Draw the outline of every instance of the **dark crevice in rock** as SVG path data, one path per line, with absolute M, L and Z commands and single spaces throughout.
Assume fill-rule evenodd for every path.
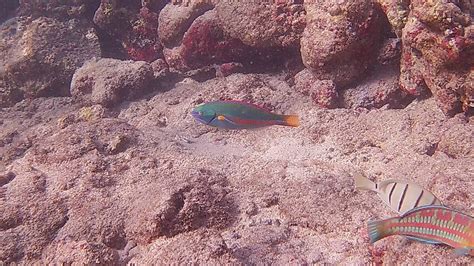
M 99 41 L 101 52 L 101 57 L 104 58 L 112 58 L 116 59 L 125 60 L 128 58 L 126 52 L 121 43 L 118 39 L 114 37 L 104 30 L 100 29 L 99 27 L 95 26 L 95 28 Z
M 120 228 L 118 232 L 113 232 L 112 236 L 108 237 L 107 239 L 103 241 L 106 246 L 113 249 L 118 250 L 123 250 L 127 246 L 128 240 L 126 239 L 126 235 L 122 228 Z
M 19 7 L 19 0 L 4 0 L 0 1 L 0 24 L 6 20 L 13 15 L 14 11 Z
M 56 225 L 54 225 L 54 233 L 52 235 L 51 239 L 53 239 L 57 236 L 59 232 L 66 224 L 69 220 L 69 216 L 67 215 L 65 215 L 61 220 L 60 219 Z
M 167 48 L 171 48 L 180 46 L 183 42 L 183 38 L 185 34 L 194 22 L 194 21 L 207 12 L 214 9 L 214 6 L 207 3 L 203 3 L 201 6 L 194 8 L 194 12 L 190 18 L 181 26 L 179 33 L 175 33 L 175 37 L 164 44 Z
M 13 172 L 8 172 L 8 173 L 1 175 L 0 176 L 0 186 L 6 185 L 7 184 L 13 180 L 16 176 Z
M 13 229 L 23 224 L 23 219 L 21 215 L 17 215 L 13 217 L 7 217 L 6 219 L 2 218 L 0 221 L 0 231 L 5 231 L 11 229 Z
M 90 19 L 91 21 L 94 16 L 97 9 L 99 8 L 100 4 L 100 0 L 89 0 L 90 3 L 85 6 L 84 16 L 89 19 Z
M 428 148 L 427 146 L 426 155 L 431 156 L 433 156 L 437 150 L 438 148 L 438 143 L 435 143 L 431 144 Z
M 161 231 L 161 235 L 164 235 L 168 237 L 171 237 L 179 233 L 176 227 L 178 217 L 177 217 L 180 212 L 184 207 L 185 201 L 184 191 L 188 191 L 191 189 L 187 188 L 174 193 L 171 197 L 168 202 L 169 206 L 165 212 L 163 213 L 163 217 Z

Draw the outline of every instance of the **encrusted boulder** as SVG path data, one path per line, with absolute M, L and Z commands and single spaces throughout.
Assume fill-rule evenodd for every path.
M 226 7 L 215 7 L 213 1 L 188 1 L 178 4 L 169 4 L 160 12 L 158 30 L 161 41 L 164 47 L 163 53 L 166 61 L 170 67 L 189 76 L 197 76 L 191 73 L 196 71 L 207 72 L 212 72 L 209 77 L 215 76 L 217 67 L 217 75 L 222 76 L 229 65 L 238 66 L 242 65 L 244 69 L 259 71 L 277 66 L 282 66 L 285 60 L 291 56 L 295 56 L 297 49 L 297 37 L 292 35 L 284 42 L 280 30 L 275 29 L 274 35 L 259 35 L 255 32 L 254 41 L 250 42 L 237 35 L 226 31 L 241 31 L 241 28 L 233 29 L 235 23 L 223 25 L 224 15 L 230 12 Z M 245 13 L 233 15 L 241 21 L 247 21 L 249 14 Z M 269 38 L 274 40 L 268 45 L 263 45 Z M 220 71 L 220 65 L 224 64 L 224 72 Z M 263 27 L 258 30 L 263 31 Z M 258 42 L 257 38 L 262 38 Z M 233 71 L 238 69 L 233 67 Z M 281 44 L 276 45 L 277 41 Z
M 316 104 L 322 107 L 327 108 L 333 108 L 337 107 L 338 93 L 334 84 L 331 80 L 320 80 L 314 77 L 310 70 L 306 69 L 296 74 L 295 79 L 295 89 L 304 94 L 311 97 Z
M 381 66 L 368 77 L 360 82 L 357 86 L 346 89 L 340 92 L 341 96 L 342 107 L 347 108 L 356 108 L 361 107 L 370 109 L 383 107 L 385 105 L 390 108 L 399 108 L 403 107 L 413 99 L 413 97 L 408 97 L 406 92 L 399 89 L 399 70 L 397 65 L 388 65 L 386 66 Z
M 393 31 L 397 37 L 401 38 L 402 34 L 402 30 L 407 22 L 409 11 L 410 0 L 376 0 L 381 6 L 385 13 L 391 25 Z
M 304 4 L 307 13 L 306 18 L 307 24 L 301 40 L 301 50 L 303 62 L 307 68 L 311 69 L 318 79 L 329 79 L 339 86 L 345 86 L 362 77 L 368 67 L 376 58 L 378 49 L 382 42 L 386 23 L 382 12 L 374 2 L 368 0 L 346 1 L 310 1 Z
M 463 110 L 468 111 L 472 108 L 472 99 L 474 99 L 472 80 L 474 63 L 474 27 L 471 16 L 474 5 L 464 1 L 412 1 L 410 14 L 402 35 L 403 48 L 401 60 L 401 71 L 400 84 L 402 88 L 409 93 L 416 95 L 422 94 L 429 90 L 435 97 L 441 110 L 446 114 L 451 116 Z
M 98 28 L 102 30 L 105 34 L 104 39 L 110 38 L 114 41 L 125 51 L 126 57 L 130 59 L 151 62 L 161 57 L 161 52 L 162 48 L 157 34 L 158 22 L 158 14 L 164 5 L 163 1 L 142 1 L 142 3 L 135 1 L 102 0 L 99 7 L 96 11 L 93 19 Z M 120 57 L 119 50 L 116 54 L 111 54 L 112 57 Z M 108 49 L 112 50 L 109 46 Z
M 64 96 L 69 95 L 69 85 L 74 71 L 82 65 L 86 60 L 100 56 L 100 49 L 99 42 L 94 30 L 90 24 L 74 20 L 62 22 L 52 18 L 41 17 L 33 20 L 26 17 L 19 17 L 0 25 L 0 107 L 9 106 L 25 98 L 34 98 L 44 96 Z
M 130 100 L 151 90 L 151 83 L 154 79 L 154 74 L 152 66 L 148 63 L 141 61 L 123 61 L 115 59 L 92 59 L 84 64 L 81 68 L 77 70 L 73 77 L 71 85 L 71 95 L 87 103 L 101 104 L 105 106 L 111 106 L 126 100 Z
M 69 1 L 59 0 L 50 0 L 46 1 L 42 0 L 19 0 L 18 14 L 23 16 L 40 17 L 42 16 L 55 18 L 62 21 L 68 20 L 72 18 L 78 19 L 83 18 L 90 19 L 99 5 L 100 0 L 73 0 Z M 10 0 L 6 0 L 6 2 L 15 2 Z
M 164 7 L 159 16 L 158 33 L 160 37 L 160 40 L 164 47 L 171 48 L 179 45 L 182 39 L 184 34 L 191 25 L 195 19 L 202 15 L 214 7 L 204 2 L 194 1 L 188 5 L 177 5 L 169 4 Z
M 227 35 L 240 40 L 245 44 L 254 47 L 299 47 L 300 39 L 306 24 L 305 15 L 306 13 L 302 4 L 286 3 L 283 1 L 273 3 L 267 2 L 250 1 L 249 3 L 243 4 L 241 2 L 228 0 L 222 0 L 217 2 L 216 9 L 220 24 Z
M 438 149 L 446 154 L 452 158 L 474 158 L 474 125 L 470 124 L 459 124 L 453 126 L 444 132 L 438 144 Z
M 248 68 L 265 65 L 265 63 L 273 62 L 273 66 L 278 64 L 282 61 L 274 58 L 280 50 L 278 49 L 262 48 L 262 49 L 251 47 L 242 43 L 239 39 L 231 38 L 224 34 L 217 18 L 215 10 L 210 10 L 193 21 L 193 22 L 183 35 L 178 46 L 164 49 L 164 56 L 166 61 L 170 67 L 178 70 L 184 72 L 196 69 L 204 69 L 218 65 L 225 64 L 242 65 Z
M 209 11 L 197 18 L 187 30 L 183 37 L 179 46 L 170 49 L 166 48 L 164 51 L 165 59 L 171 67 L 184 71 L 221 63 L 233 62 L 237 60 L 250 56 L 250 49 L 237 39 L 230 39 L 225 37 L 218 23 L 215 11 Z

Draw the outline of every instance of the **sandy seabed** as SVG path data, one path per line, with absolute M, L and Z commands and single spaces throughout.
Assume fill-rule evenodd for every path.
M 360 170 L 372 180 L 401 179 L 416 182 L 432 192 L 446 205 L 470 214 L 474 212 L 474 124 L 472 119 L 461 114 L 448 118 L 438 109 L 434 99 L 416 100 L 403 109 L 321 109 L 294 90 L 278 75 L 235 74 L 200 83 L 186 78 L 170 90 L 110 109 L 98 105 L 83 106 L 66 97 L 31 100 L 0 111 L 0 145 L 1 166 L 0 185 L 0 262 L 95 263 L 176 264 L 181 263 L 218 264 L 305 264 L 310 263 L 353 264 L 388 263 L 425 264 L 473 264 L 473 258 L 455 256 L 451 247 L 428 245 L 407 240 L 401 237 L 389 237 L 370 246 L 365 225 L 369 219 L 396 216 L 374 193 L 355 190 L 352 174 Z M 301 126 L 297 128 L 276 126 L 253 130 L 232 131 L 212 128 L 194 121 L 189 111 L 197 104 L 217 99 L 239 99 L 264 104 L 279 113 L 300 115 Z

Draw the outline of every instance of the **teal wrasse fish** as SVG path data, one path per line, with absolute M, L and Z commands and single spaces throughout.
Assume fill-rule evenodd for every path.
M 368 229 L 370 242 L 373 243 L 383 238 L 394 235 L 398 235 L 409 236 L 410 238 L 429 243 L 440 243 L 448 245 L 455 248 L 455 254 L 474 256 L 474 217 L 446 207 L 432 205 L 419 207 L 412 210 L 399 217 L 390 218 L 385 220 L 371 221 L 368 222 Z
M 414 208 L 429 205 L 442 205 L 439 199 L 434 194 L 415 183 L 401 180 L 388 180 L 378 183 L 378 184 L 371 181 L 361 174 L 356 172 L 355 177 L 355 188 L 363 190 L 368 190 L 377 192 L 380 198 L 395 211 L 402 214 Z
M 198 121 L 204 124 L 216 127 L 230 129 L 247 129 L 275 125 L 279 125 L 296 127 L 299 126 L 299 118 L 295 115 L 282 115 L 273 113 L 268 110 L 253 104 L 237 101 L 214 101 L 197 106 L 192 112 L 192 116 Z

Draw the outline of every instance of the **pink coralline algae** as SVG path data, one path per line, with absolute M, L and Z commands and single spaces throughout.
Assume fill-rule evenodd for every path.
M 337 85 L 343 87 L 363 77 L 367 69 L 376 59 L 377 51 L 382 43 L 387 22 L 383 17 L 383 13 L 378 6 L 371 1 L 363 0 L 355 1 L 338 1 L 342 4 L 324 1 L 311 1 L 304 4 L 307 13 L 306 18 L 307 24 L 301 39 L 301 51 L 303 62 L 319 79 L 331 80 Z
M 160 57 L 162 48 L 158 40 L 157 29 L 158 15 L 143 6 L 140 10 L 139 17 L 133 24 L 131 32 L 123 42 L 124 47 L 131 59 L 135 60 L 151 62 Z
M 186 33 L 182 41 L 183 48 L 181 53 L 187 65 L 193 67 L 207 65 L 211 63 L 217 63 L 216 60 L 223 62 L 231 62 L 235 60 L 235 58 L 241 56 L 246 53 L 246 48 L 238 39 L 229 39 L 225 38 L 221 29 L 214 19 L 207 20 L 204 15 L 202 19 L 196 20 Z
M 333 108 L 337 107 L 336 105 L 338 97 L 339 96 L 334 83 L 330 80 L 320 80 L 313 76 L 311 72 L 307 69 L 298 73 L 295 77 L 295 89 L 300 92 L 311 97 L 314 103 L 319 106 L 325 108 Z
M 409 11 L 410 0 L 377 0 L 387 17 L 392 27 L 392 31 L 397 35 L 395 36 L 401 37 L 402 33 L 402 29 L 403 29 L 406 23 Z
M 233 63 L 237 66 L 241 65 L 251 68 L 264 65 L 269 62 L 274 62 L 273 64 L 279 64 L 286 54 L 277 48 L 259 48 L 246 45 L 241 40 L 227 36 L 223 31 L 216 16 L 216 12 L 211 10 L 195 19 L 191 25 L 186 31 L 183 36 L 179 46 L 164 49 L 164 58 L 170 67 L 184 72 L 196 69 L 222 64 Z M 224 71 L 218 74 L 224 74 L 226 66 L 224 64 Z M 237 70 L 235 67 L 230 68 Z
M 417 96 L 424 94 L 429 90 L 435 97 L 440 108 L 446 115 L 451 116 L 459 112 L 469 112 L 472 107 L 471 99 L 473 99 L 472 82 L 474 58 L 474 39 L 472 19 L 469 14 L 473 7 L 467 3 L 455 1 L 412 1 L 410 14 L 402 33 L 402 40 L 403 46 L 401 60 L 401 69 L 400 84 L 402 89 L 409 93 Z
M 247 45 L 255 47 L 299 47 L 300 38 L 306 25 L 306 12 L 302 4 L 294 1 L 276 1 L 270 2 L 260 1 L 250 1 L 244 5 L 238 1 L 223 0 L 218 2 L 216 6 L 217 15 L 224 31 L 229 36 L 240 40 Z
M 162 48 L 159 40 L 157 31 L 158 25 L 158 12 L 147 7 L 148 3 L 143 3 L 144 7 L 137 3 L 127 2 L 120 3 L 116 1 L 107 0 L 103 0 L 99 8 L 96 12 L 94 18 L 95 24 L 102 30 L 114 38 L 119 42 L 130 59 L 151 62 L 162 56 Z

